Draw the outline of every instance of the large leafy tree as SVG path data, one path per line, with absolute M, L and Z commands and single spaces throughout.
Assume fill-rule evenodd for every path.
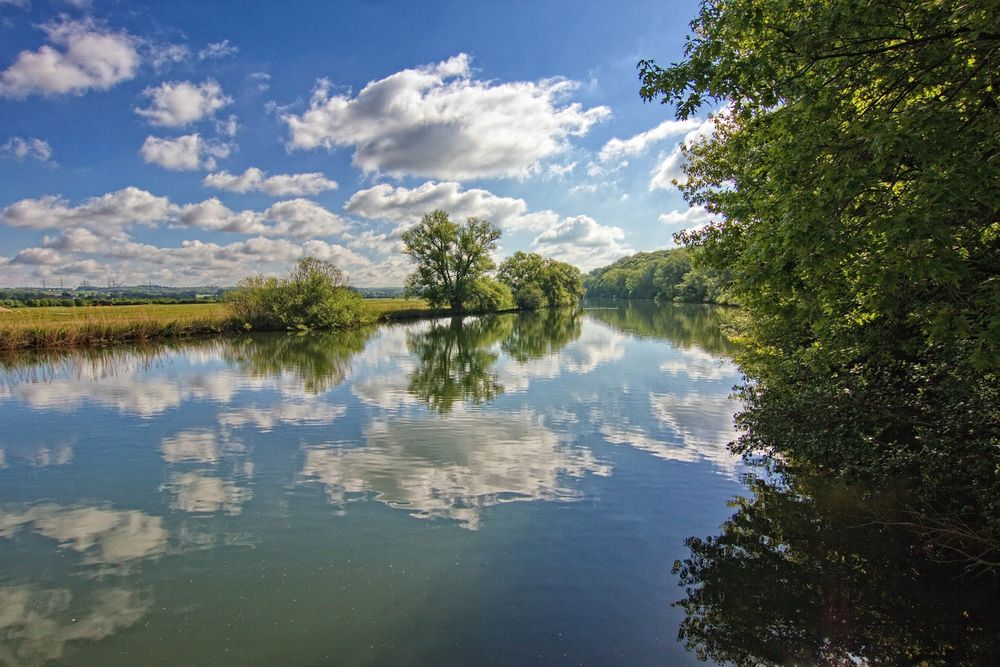
M 748 346 L 740 361 L 753 381 L 745 386 L 740 452 L 777 452 L 784 467 L 809 467 L 878 484 L 910 482 L 907 498 L 922 513 L 944 512 L 1000 551 L 1000 240 L 1000 37 L 998 0 L 888 0 L 877 2 L 782 0 L 711 0 L 703 3 L 682 61 L 664 68 L 650 61 L 640 62 L 641 96 L 674 105 L 680 119 L 710 107 L 717 110 L 712 136 L 687 148 L 686 182 L 680 187 L 690 203 L 707 206 L 716 222 L 685 238 L 697 251 L 694 258 L 729 278 L 728 288 L 744 308 Z
M 420 222 L 403 234 L 404 252 L 416 262 L 416 270 L 407 277 L 406 286 L 408 293 L 426 298 L 434 306 L 448 305 L 455 311 L 462 311 L 466 303 L 478 300 L 476 294 L 494 286 L 485 275 L 496 267 L 491 255 L 501 235 L 500 229 L 489 221 L 471 217 L 461 224 L 453 222 L 445 211 L 436 210 L 422 217 Z
M 811 345 L 849 355 L 912 357 L 944 344 L 980 368 L 1000 366 L 1000 92 L 1000 33 L 998 0 L 854 2 L 850 0 L 716 0 L 705 2 L 693 24 L 684 60 L 663 69 L 651 61 L 640 62 L 641 96 L 676 105 L 677 116 L 685 119 L 711 103 L 725 110 L 716 115 L 714 137 L 688 149 L 686 196 L 691 203 L 707 205 L 719 221 L 689 239 L 704 249 L 708 263 L 731 271 L 740 301 L 755 317 L 759 335 L 785 352 Z

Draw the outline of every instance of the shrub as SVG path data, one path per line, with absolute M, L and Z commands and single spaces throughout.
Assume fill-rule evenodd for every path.
M 505 284 L 511 289 L 518 307 L 524 309 L 535 309 L 547 306 L 567 306 L 576 304 L 584 292 L 580 270 L 573 266 L 553 259 L 546 259 L 536 253 L 526 253 L 518 251 L 500 265 L 497 275 L 499 281 Z
M 534 310 L 548 306 L 548 300 L 546 295 L 539 285 L 530 284 L 522 287 L 516 294 L 516 303 L 519 308 L 529 310 Z
M 226 297 L 235 317 L 246 326 L 264 330 L 287 329 L 330 329 L 349 328 L 371 323 L 374 319 L 360 295 L 349 288 L 342 273 L 331 263 L 311 257 L 300 260 L 285 279 L 256 275 L 245 278 Z
M 469 296 L 465 302 L 465 309 L 471 312 L 494 312 L 514 308 L 515 302 L 510 288 L 506 285 L 488 277 L 481 277 L 474 282 Z

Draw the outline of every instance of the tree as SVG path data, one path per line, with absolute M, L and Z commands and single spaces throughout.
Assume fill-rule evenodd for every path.
M 333 332 L 306 332 L 299 334 L 227 338 L 222 347 L 222 356 L 226 361 L 239 367 L 254 377 L 280 377 L 286 382 L 291 382 L 299 389 L 312 394 L 320 394 L 340 384 L 347 376 L 351 368 L 351 359 L 364 349 L 372 333 L 371 329 L 366 327 Z
M 563 306 L 575 304 L 584 293 L 581 275 L 579 269 L 569 264 L 552 259 L 546 259 L 535 253 L 526 253 L 518 251 L 502 263 L 497 274 L 498 280 L 510 287 L 519 308 L 526 309 L 534 309 L 545 306 Z
M 418 224 L 403 234 L 404 252 L 418 264 L 415 271 L 408 276 L 406 283 L 407 293 L 425 298 L 434 306 L 449 305 L 454 312 L 462 311 L 467 301 L 473 296 L 477 282 L 496 266 L 489 252 L 494 251 L 501 234 L 500 229 L 490 221 L 469 217 L 464 224 L 457 224 L 450 220 L 446 211 L 436 210 L 424 216 Z
M 688 239 L 705 250 L 710 264 L 731 269 L 739 299 L 762 326 L 760 334 L 786 351 L 812 345 L 839 350 L 869 346 L 865 353 L 910 356 L 942 343 L 980 367 L 1000 368 L 1000 146 L 1000 108 L 996 86 L 1000 5 L 994 0 L 951 2 L 896 0 L 871 3 L 734 0 L 705 2 L 692 27 L 684 61 L 664 69 L 649 61 L 640 62 L 641 97 L 676 104 L 678 118 L 687 118 L 711 101 L 727 109 L 715 117 L 715 137 L 688 148 L 684 192 L 690 203 L 705 205 L 720 220 Z
M 445 415 L 461 402 L 479 404 L 490 401 L 503 394 L 504 388 L 494 367 L 499 357 L 497 346 L 518 363 L 526 363 L 535 358 L 554 353 L 580 336 L 581 319 L 577 311 L 569 309 L 550 309 L 543 312 L 495 315 L 471 318 L 454 317 L 449 320 L 437 320 L 427 329 L 407 335 L 407 346 L 418 362 L 417 367 L 410 373 L 408 390 L 435 411 Z
M 680 187 L 689 203 L 707 207 L 715 222 L 684 238 L 707 267 L 723 275 L 746 316 L 741 366 L 752 380 L 743 390 L 746 403 L 738 452 L 780 454 L 783 462 L 873 483 L 912 483 L 908 496 L 920 511 L 947 512 L 1000 547 L 1000 390 L 1000 135 L 1000 104 L 996 86 L 1000 36 L 997 0 L 957 2 L 887 0 L 883 2 L 752 0 L 714 0 L 703 3 L 681 62 L 663 69 L 650 60 L 639 63 L 642 98 L 675 104 L 678 118 L 688 118 L 707 105 L 716 105 L 712 136 L 685 148 L 687 182 Z

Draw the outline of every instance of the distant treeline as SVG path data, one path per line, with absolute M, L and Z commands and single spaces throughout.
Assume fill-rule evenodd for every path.
M 96 288 L 86 286 L 72 289 L 34 288 L 0 288 L 0 306 L 7 308 L 54 306 L 127 305 L 193 303 L 219 300 L 224 290 L 214 286 L 175 288 L 154 285 L 118 287 Z
M 685 247 L 649 252 L 641 252 L 621 259 L 608 266 L 596 269 L 583 277 L 587 297 L 598 298 L 624 298 L 697 303 L 733 303 L 723 288 L 723 277 L 692 263 L 691 251 Z
M 84 287 L 64 290 L 48 288 L 0 288 L 0 307 L 9 308 L 59 306 L 63 307 L 82 306 L 170 304 L 185 304 L 221 301 L 223 294 L 231 288 L 208 286 L 179 288 L 151 285 L 104 288 L 98 289 Z M 351 288 L 365 298 L 396 298 L 402 295 L 403 287 L 377 287 L 373 288 Z
M 359 293 L 364 298 L 399 298 L 404 296 L 404 287 L 352 287 L 350 288 Z
M 70 297 L 55 297 L 20 299 L 0 299 L 0 307 L 9 308 L 56 306 L 66 307 L 79 306 L 134 305 L 163 304 L 184 304 L 210 302 L 215 302 L 220 300 L 216 297 L 190 298 L 116 298 L 96 297 L 92 298 Z

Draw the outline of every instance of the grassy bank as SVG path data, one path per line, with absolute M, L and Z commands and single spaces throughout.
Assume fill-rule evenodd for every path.
M 166 304 L 123 306 L 63 307 L 22 308 L 0 311 L 0 351 L 73 347 L 93 347 L 152 340 L 185 338 L 243 331 L 242 325 L 233 318 L 227 305 L 222 303 L 203 303 L 199 304 Z M 386 298 L 382 299 L 368 299 L 364 302 L 380 320 L 402 319 L 442 314 L 442 311 L 433 310 L 422 300 Z

